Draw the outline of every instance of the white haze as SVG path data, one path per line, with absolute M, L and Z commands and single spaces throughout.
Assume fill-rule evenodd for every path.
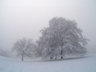
M 11 49 L 12 47 L 12 46 L 16 40 L 24 37 L 29 38 L 33 38 L 35 40 L 39 39 L 40 35 L 40 30 L 43 28 L 48 26 L 48 21 L 54 17 L 63 17 L 67 19 L 75 20 L 78 24 L 78 28 L 79 26 L 83 31 L 84 36 L 90 40 L 88 43 L 87 48 L 92 52 L 96 52 L 96 4 L 95 6 L 96 2 L 95 0 L 0 0 L 0 48 L 5 49 Z

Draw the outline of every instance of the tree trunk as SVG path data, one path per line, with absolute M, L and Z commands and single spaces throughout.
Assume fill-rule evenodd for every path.
M 63 59 L 63 49 L 62 48 L 60 53 L 61 55 L 61 59 Z
M 21 61 L 24 61 L 24 58 L 22 54 Z
M 63 56 L 61 56 L 61 59 L 63 59 Z
M 21 60 L 24 61 L 24 50 L 21 56 Z

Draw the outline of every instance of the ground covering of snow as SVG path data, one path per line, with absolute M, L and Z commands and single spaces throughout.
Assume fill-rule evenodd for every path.
M 27 61 L 21 62 L 21 61 L 17 59 L 16 61 L 16 59 L 8 58 L 7 58 L 0 56 L 0 72 L 96 72 L 96 56 L 95 55 L 93 56 L 89 56 L 84 58 L 70 59 L 61 60 L 55 61 L 33 61 L 29 60 L 31 61 Z

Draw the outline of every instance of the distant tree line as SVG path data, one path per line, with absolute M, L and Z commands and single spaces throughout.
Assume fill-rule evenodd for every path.
M 87 51 L 85 47 L 85 46 L 87 43 L 87 39 L 84 38 L 82 34 L 82 30 L 81 29 L 77 27 L 77 23 L 76 22 L 71 20 L 67 20 L 61 17 L 59 18 L 56 17 L 52 19 L 49 22 L 49 27 L 47 27 L 43 29 L 40 31 L 42 35 L 36 42 L 32 41 L 32 39 L 28 39 L 24 38 L 17 41 L 16 42 L 13 47 L 13 51 L 16 51 L 18 56 L 21 56 L 21 60 L 23 61 L 25 56 L 31 57 L 33 58 L 38 57 L 42 57 L 44 59 L 48 58 L 52 60 L 62 59 L 66 56 L 71 55 L 85 55 Z

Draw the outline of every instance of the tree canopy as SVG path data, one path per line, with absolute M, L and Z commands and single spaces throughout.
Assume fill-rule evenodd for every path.
M 61 17 L 59 18 L 56 17 L 52 19 L 49 21 L 49 27 L 45 28 L 42 30 L 41 29 L 42 37 L 41 35 L 39 42 L 38 41 L 39 45 L 40 49 L 41 47 L 41 51 L 45 50 L 45 47 L 48 51 L 50 55 L 52 53 L 57 50 L 55 49 L 58 48 L 59 48 L 59 51 L 63 54 L 69 54 L 78 53 L 76 54 L 81 53 L 86 53 L 85 43 L 86 45 L 87 43 L 87 42 L 85 38 L 84 38 L 82 34 L 82 30 L 81 29 L 77 27 L 77 23 L 76 22 L 71 20 L 67 20 Z M 51 51 L 49 50 L 54 51 L 50 53 L 49 51 Z M 61 47 L 61 52 L 60 50 Z

